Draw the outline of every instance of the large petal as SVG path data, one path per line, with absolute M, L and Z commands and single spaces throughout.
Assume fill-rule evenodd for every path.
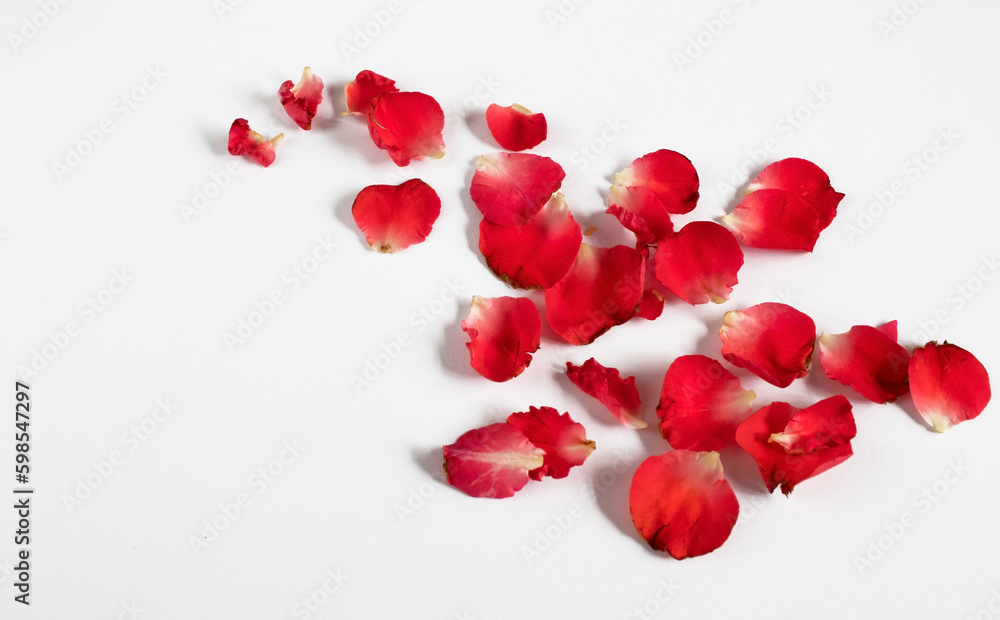
M 561 166 L 549 158 L 537 155 L 521 153 L 495 153 L 479 157 L 469 192 L 473 201 L 485 218 L 498 225 L 522 225 L 528 222 L 560 187 L 565 174 Z
M 980 361 L 969 351 L 947 342 L 940 344 L 932 341 L 914 350 L 910 359 L 908 370 L 910 389 L 915 406 L 922 417 L 935 431 L 943 432 L 957 424 L 975 418 L 981 414 L 991 399 L 991 391 L 988 373 Z
M 677 214 L 689 213 L 696 206 L 699 195 L 699 181 L 697 173 L 691 161 L 681 154 L 671 150 L 661 149 L 634 160 L 626 169 L 614 175 L 614 183 L 626 186 L 642 186 L 652 191 L 660 201 L 667 212 Z
M 610 188 L 608 213 L 616 217 L 622 225 L 636 235 L 638 243 L 642 245 L 656 244 L 660 240 L 673 234 L 673 225 L 668 211 L 653 191 L 642 186 L 630 186 L 614 185 Z
M 816 338 L 816 328 L 811 318 L 788 305 L 768 302 L 756 305 L 746 309 L 727 312 L 719 333 L 722 341 L 722 355 L 732 364 L 749 370 L 766 381 L 779 387 L 787 387 L 796 379 L 808 374 Z
M 473 296 L 469 317 L 461 322 L 461 327 L 469 336 L 470 340 L 467 344 L 471 357 L 471 365 L 481 376 L 496 382 L 508 381 L 522 373 L 532 360 L 531 354 L 538 350 L 540 342 L 541 320 L 536 306 L 530 299 L 509 297 L 485 298 Z
M 619 371 L 614 368 L 605 367 L 591 357 L 579 367 L 570 362 L 566 362 L 568 379 L 585 393 L 597 399 L 627 428 L 636 429 L 644 428 L 648 425 L 642 418 L 641 400 L 635 382 L 635 377 L 622 378 Z
M 369 70 L 363 70 L 357 74 L 356 78 L 345 86 L 346 114 L 362 115 L 366 116 L 373 106 L 373 99 L 387 92 L 395 93 L 399 91 L 394 81 Z
M 311 129 L 311 123 L 317 112 L 318 106 L 322 99 L 324 85 L 322 79 L 312 73 L 310 67 L 304 67 L 299 83 L 293 84 L 290 79 L 280 86 L 278 93 L 281 104 L 288 115 L 298 126 L 305 130 Z
M 382 253 L 398 252 L 426 238 L 440 213 L 441 202 L 436 192 L 420 179 L 411 179 L 397 186 L 385 185 L 372 185 L 361 190 L 353 203 L 352 212 L 355 221 L 372 247 Z
M 584 427 L 571 419 L 568 413 L 560 414 L 556 409 L 544 406 L 539 408 L 531 407 L 528 412 L 514 412 L 507 418 L 507 422 L 520 430 L 533 445 L 544 452 L 544 464 L 528 472 L 532 479 L 539 480 L 544 476 L 555 478 L 565 478 L 572 467 L 583 464 L 596 447 L 595 442 L 587 439 Z
M 830 378 L 853 388 L 864 397 L 877 403 L 891 403 L 909 391 L 908 373 L 909 353 L 882 329 L 860 324 L 841 334 L 822 334 L 819 339 L 821 365 Z
M 494 103 L 487 108 L 486 119 L 489 130 L 494 138 L 502 148 L 512 151 L 520 151 L 533 148 L 546 139 L 547 133 L 547 123 L 544 115 L 540 113 L 534 113 L 520 105 L 514 104 L 508 107 L 500 106 Z
M 818 215 L 819 230 L 826 229 L 835 217 L 839 203 L 845 196 L 832 188 L 828 175 L 818 166 L 810 161 L 798 158 L 787 158 L 768 165 L 749 185 L 744 193 L 745 195 L 763 189 L 778 189 L 786 191 L 797 196 L 814 208 Z
M 741 243 L 750 247 L 811 252 L 822 229 L 817 211 L 801 198 L 787 191 L 776 189 L 761 189 L 745 196 L 732 212 L 722 218 L 723 223 L 731 229 Z
M 744 256 L 738 242 L 731 232 L 714 222 L 697 221 L 689 223 L 674 235 L 664 239 L 658 244 L 654 257 L 656 278 L 680 298 L 693 305 L 710 302 L 723 303 L 728 300 L 733 288 L 738 282 L 737 275 L 744 261 Z
M 444 115 L 441 107 L 435 99 L 423 93 L 415 92 L 394 92 L 386 91 L 376 97 L 367 115 L 369 131 L 377 147 L 387 151 L 394 162 L 399 166 L 407 166 L 412 159 L 432 158 L 437 159 L 443 157 L 445 147 L 442 135 L 444 124 Z
M 238 118 L 232 123 L 228 137 L 228 152 L 234 156 L 246 155 L 265 168 L 272 164 L 275 158 L 275 147 L 283 138 L 283 134 L 280 133 L 267 141 L 258 133 L 251 129 L 246 119 Z
M 544 452 L 532 444 L 519 429 L 509 423 L 498 423 L 464 433 L 455 443 L 443 447 L 444 468 L 449 484 L 474 497 L 502 498 L 509 497 L 524 487 L 529 480 L 529 472 L 543 466 Z

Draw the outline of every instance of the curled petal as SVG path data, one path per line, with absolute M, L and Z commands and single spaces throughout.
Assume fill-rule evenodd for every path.
M 233 156 L 246 155 L 265 168 L 272 164 L 275 158 L 275 147 L 283 138 L 283 134 L 278 134 L 269 140 L 265 140 L 261 135 L 251 129 L 246 119 L 237 118 L 231 126 L 228 138 L 228 151 Z
M 395 93 L 399 92 L 394 81 L 369 70 L 364 70 L 357 74 L 356 78 L 345 86 L 346 114 L 367 115 L 373 106 L 372 100 L 386 92 Z
M 526 289 L 551 287 L 565 275 L 575 259 L 582 241 L 582 232 L 567 206 L 562 194 L 555 194 L 529 222 L 520 226 L 507 226 L 495 224 L 485 218 L 481 221 L 479 248 L 492 272 L 513 287 Z
M 787 403 L 775 402 L 758 410 L 737 428 L 736 442 L 756 460 L 761 475 L 770 493 L 779 486 L 786 496 L 801 482 L 825 471 L 849 458 L 853 453 L 850 441 L 856 436 L 856 427 L 850 403 L 843 395 L 836 395 L 801 410 Z
M 534 216 L 560 187 L 565 174 L 561 166 L 549 158 L 537 155 L 520 153 L 495 153 L 479 157 L 470 188 L 471 198 L 486 219 L 498 225 L 524 225 Z
M 420 179 L 411 179 L 397 186 L 385 185 L 372 185 L 361 190 L 353 203 L 352 212 L 355 221 L 371 247 L 383 253 L 395 253 L 426 239 L 440 213 L 441 202 L 436 192 Z
M 821 230 L 819 218 L 815 209 L 799 197 L 783 190 L 773 189 L 761 189 L 745 196 L 732 212 L 722 218 L 723 223 L 732 230 L 741 243 L 749 247 L 812 252 Z
M 500 106 L 494 103 L 489 106 L 486 112 L 486 119 L 489 130 L 494 138 L 502 148 L 512 151 L 520 151 L 532 148 L 536 146 L 546 139 L 547 133 L 547 124 L 544 115 L 540 113 L 534 113 L 520 105 L 514 104 L 508 107 Z
M 810 205 L 817 212 L 819 231 L 827 228 L 836 215 L 838 205 L 844 197 L 844 194 L 837 192 L 832 188 L 828 175 L 817 165 L 807 160 L 796 158 L 788 158 L 768 165 L 750 184 L 743 194 L 748 194 L 763 189 L 780 189 L 795 195 Z
M 634 160 L 628 167 L 614 176 L 614 182 L 619 185 L 628 186 L 642 186 L 654 193 L 668 213 L 683 214 L 693 210 L 699 197 L 699 179 L 693 164 L 682 154 L 665 149 L 661 149 Z
M 720 547 L 728 538 L 739 514 L 739 506 L 735 493 L 725 477 L 718 453 L 675 450 L 665 454 L 649 457 L 640 465 L 633 477 L 629 494 L 629 503 L 632 520 L 641 537 L 655 550 L 665 551 L 678 560 L 710 553 Z
M 660 200 L 651 190 L 641 186 L 628 186 L 614 185 L 610 188 L 608 213 L 616 217 L 622 225 L 636 235 L 638 244 L 646 245 L 653 244 L 673 234 L 673 226 L 669 213 Z
M 908 368 L 910 391 L 917 410 L 926 422 L 937 432 L 943 432 L 957 424 L 975 418 L 981 414 L 991 399 L 991 391 L 988 373 L 980 361 L 969 351 L 949 343 L 939 344 L 933 341 L 913 351 Z
M 530 407 L 529 411 L 512 413 L 506 422 L 517 427 L 532 444 L 544 452 L 544 464 L 528 472 L 532 479 L 539 480 L 544 476 L 555 478 L 565 478 L 572 467 L 582 465 L 596 447 L 595 442 L 587 439 L 584 427 L 571 419 L 568 413 L 559 414 L 556 409 L 549 407 Z
M 558 283 L 545 291 L 546 317 L 553 330 L 573 345 L 588 344 L 612 327 L 626 322 L 637 313 L 644 289 L 645 267 L 643 254 L 632 248 L 620 245 L 609 248 L 597 247 L 584 242 L 581 246 L 572 267 Z
M 756 394 L 751 390 L 744 390 L 738 378 L 728 371 L 717 361 L 702 355 L 687 355 L 675 359 L 665 375 L 657 410 L 660 434 L 676 449 L 702 451 L 722 449 L 735 441 L 737 427 L 752 414 L 751 404 Z
M 743 310 L 726 312 L 720 332 L 722 343 L 722 355 L 732 364 L 749 370 L 766 381 L 778 387 L 787 387 L 796 379 L 808 374 L 816 338 L 815 324 L 810 317 L 787 305 L 779 303 L 763 303 Z
M 635 377 L 622 378 L 617 369 L 602 366 L 593 357 L 580 366 L 574 366 L 571 362 L 566 362 L 568 378 L 585 393 L 599 400 L 625 427 L 633 429 L 645 428 L 647 424 L 642 418 L 641 402 L 635 383 Z
M 393 162 L 402 167 L 408 165 L 412 159 L 432 158 L 437 159 L 443 157 L 445 147 L 442 135 L 444 124 L 444 114 L 438 102 L 427 94 L 416 92 L 394 92 L 386 91 L 376 97 L 367 115 L 369 131 L 376 146 L 388 152 Z
M 883 330 L 860 324 L 841 334 L 822 334 L 819 339 L 821 365 L 830 378 L 853 388 L 864 397 L 877 403 L 891 403 L 909 391 L 908 375 L 909 353 Z M 895 334 L 895 321 L 891 332 Z
M 311 129 L 311 123 L 317 112 L 318 106 L 322 99 L 324 85 L 322 79 L 312 73 L 309 67 L 305 67 L 298 83 L 294 85 L 289 79 L 280 86 L 278 93 L 282 106 L 291 119 L 302 129 L 307 130 Z
M 473 296 L 469 317 L 461 322 L 461 328 L 471 337 L 467 345 L 471 355 L 471 365 L 482 376 L 496 382 L 507 381 L 519 375 L 531 362 L 533 353 L 539 349 L 541 329 L 541 318 L 535 305 L 530 299 L 508 297 L 486 298 Z
M 686 225 L 675 235 L 664 239 L 658 244 L 654 258 L 656 278 L 680 298 L 693 305 L 710 302 L 723 303 L 728 300 L 733 288 L 738 282 L 737 274 L 744 261 L 743 253 L 735 237 L 725 228 L 713 222 L 696 221 Z
M 512 496 L 529 482 L 529 472 L 541 468 L 544 461 L 544 452 L 532 444 L 517 427 L 506 423 L 498 423 L 464 433 L 455 443 L 443 447 L 444 469 L 449 484 L 473 497 L 503 498 Z
M 640 308 L 638 314 L 641 318 L 652 321 L 658 318 L 662 313 L 665 303 L 664 297 L 654 288 L 647 288 L 643 293 L 640 303 Z

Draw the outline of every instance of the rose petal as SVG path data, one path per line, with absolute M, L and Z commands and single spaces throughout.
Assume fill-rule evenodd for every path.
M 420 159 L 427 158 L 438 159 L 444 156 L 444 144 L 442 133 L 444 126 L 444 115 L 441 107 L 435 99 L 423 93 L 415 92 L 394 92 L 386 91 L 376 97 L 367 115 L 369 131 L 376 146 L 388 152 L 393 162 L 402 167 L 408 165 L 412 159 Z
M 308 131 L 311 127 L 311 123 L 317 112 L 318 106 L 322 99 L 324 86 L 323 82 L 319 77 L 312 73 L 310 67 L 305 67 L 298 83 L 294 85 L 291 80 L 285 81 L 280 87 L 278 93 L 280 101 L 285 111 L 294 122 L 303 129 Z
M 572 344 L 588 344 L 612 327 L 626 322 L 637 313 L 644 289 L 645 269 L 643 254 L 631 247 L 619 245 L 609 248 L 598 247 L 583 242 L 573 265 L 565 276 L 545 293 L 546 317 L 554 331 Z
M 440 213 L 441 202 L 436 192 L 420 179 L 411 179 L 397 186 L 385 185 L 371 185 L 361 190 L 353 203 L 352 212 L 355 221 L 371 247 L 383 253 L 398 252 L 426 238 Z
M 679 214 L 689 213 L 696 206 L 699 195 L 699 181 L 697 173 L 691 161 L 681 154 L 673 151 L 663 149 L 648 154 L 635 160 L 624 170 L 614 175 L 614 183 L 625 186 L 642 186 L 654 193 L 668 213 Z
M 737 427 L 752 414 L 751 404 L 756 395 L 753 390 L 744 390 L 738 378 L 726 369 L 717 361 L 702 355 L 689 355 L 676 358 L 666 372 L 657 409 L 660 433 L 673 448 L 698 451 L 720 450 L 734 442 Z
M 957 424 L 975 418 L 981 414 L 991 399 L 991 391 L 988 373 L 980 361 L 969 351 L 947 342 L 940 344 L 933 341 L 914 349 L 909 363 L 908 374 L 911 394 L 916 408 L 925 421 L 937 432 L 943 432 Z
M 787 158 L 768 165 L 750 184 L 744 193 L 745 195 L 763 189 L 780 189 L 795 195 L 813 207 L 818 215 L 818 225 L 820 231 L 828 227 L 836 215 L 837 207 L 845 195 L 832 189 L 828 175 L 815 164 L 807 160 L 796 158 Z
M 631 517 L 641 537 L 655 550 L 665 551 L 678 560 L 710 553 L 720 547 L 728 538 L 739 515 L 739 506 L 735 493 L 725 477 L 718 453 L 675 450 L 665 454 L 649 457 L 640 465 L 633 477 L 629 494 L 629 504 Z
M 636 235 L 638 243 L 642 245 L 654 244 L 673 234 L 673 225 L 668 212 L 658 197 L 650 190 L 641 186 L 627 186 L 613 185 L 610 190 L 609 199 L 609 206 L 606 212 L 616 217 L 622 225 Z
M 655 288 L 648 288 L 643 293 L 640 303 L 639 311 L 637 316 L 650 321 L 654 320 L 661 315 L 665 304 L 665 299 Z
M 513 412 L 507 419 L 508 423 L 518 428 L 534 446 L 544 451 L 544 464 L 528 472 L 531 479 L 540 480 L 544 475 L 557 479 L 566 477 L 572 467 L 582 465 L 596 447 L 595 442 L 587 439 L 584 427 L 571 419 L 568 413 L 559 414 L 556 409 L 549 407 L 530 407 L 529 412 Z
M 658 245 L 654 258 L 656 278 L 680 298 L 692 305 L 702 304 L 711 301 L 718 304 L 727 301 L 733 288 L 738 282 L 737 274 L 744 261 L 743 253 L 736 238 L 726 228 L 713 222 L 696 221 L 689 223 L 674 235 L 664 239 Z
M 594 358 L 590 358 L 579 367 L 567 362 L 567 375 L 571 382 L 587 394 L 597 399 L 627 428 L 636 429 L 646 428 L 647 424 L 642 418 L 641 402 L 635 383 L 635 377 L 622 378 L 617 369 L 602 366 Z
M 513 287 L 526 289 L 551 287 L 565 275 L 575 259 L 582 241 L 582 233 L 561 194 L 555 194 L 529 222 L 520 226 L 506 226 L 495 224 L 484 218 L 480 223 L 480 235 L 479 248 L 492 272 Z
M 540 113 L 533 113 L 517 103 L 505 108 L 494 103 L 487 108 L 486 119 L 489 130 L 494 138 L 502 148 L 512 151 L 520 151 L 532 148 L 536 146 L 546 139 L 547 133 L 547 124 L 544 115 Z
M 856 436 L 856 427 L 850 403 L 843 395 L 836 395 L 801 410 L 787 403 L 775 402 L 758 410 L 737 428 L 736 439 L 738 444 L 756 460 L 761 475 L 770 493 L 779 486 L 786 496 L 801 482 L 827 470 L 849 458 L 853 453 L 850 441 Z
M 818 214 L 814 208 L 794 194 L 779 189 L 762 189 L 746 195 L 732 212 L 722 218 L 723 223 L 730 228 L 742 244 L 750 247 L 811 252 L 818 238 L 821 228 Z
M 541 320 L 536 306 L 530 299 L 508 297 L 486 298 L 473 296 L 469 317 L 461 322 L 461 326 L 471 339 L 467 344 L 471 357 L 471 365 L 481 376 L 496 382 L 508 381 L 522 373 L 532 360 L 531 354 L 538 350 L 540 342 Z
M 228 138 L 228 150 L 230 154 L 236 156 L 246 154 L 263 167 L 268 167 L 275 160 L 275 147 L 283 138 L 283 134 L 279 133 L 269 140 L 265 140 L 259 133 L 252 131 L 246 119 L 238 118 L 231 125 Z
M 877 403 L 891 403 L 909 391 L 908 376 L 909 353 L 883 330 L 860 324 L 841 334 L 822 334 L 819 339 L 821 365 L 830 378 L 854 389 L 867 399 Z
M 364 70 L 357 74 L 356 79 L 345 86 L 346 112 L 343 114 L 367 115 L 373 106 L 372 100 L 384 93 L 388 92 L 395 93 L 399 92 L 394 81 L 369 70 Z
M 512 496 L 529 482 L 529 471 L 538 469 L 544 463 L 544 452 L 532 444 L 517 427 L 506 423 L 498 423 L 467 432 L 457 439 L 455 443 L 443 447 L 444 469 L 449 484 L 473 497 L 503 498 Z
M 524 225 L 534 216 L 560 187 L 565 174 L 561 166 L 549 158 L 537 155 L 520 153 L 495 153 L 479 157 L 470 188 L 471 198 L 485 218 L 498 225 Z
M 727 312 L 719 333 L 722 340 L 722 355 L 732 364 L 749 370 L 766 381 L 779 387 L 787 387 L 796 379 L 808 374 L 816 337 L 815 325 L 811 318 L 788 305 L 777 303 L 763 303 L 740 311 Z
M 877 329 L 889 337 L 892 341 L 896 342 L 898 340 L 898 336 L 897 321 L 893 320 L 886 323 L 878 327 Z

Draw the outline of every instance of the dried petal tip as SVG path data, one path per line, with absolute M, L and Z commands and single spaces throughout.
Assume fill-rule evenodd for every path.
M 444 116 L 443 110 L 435 99 L 423 93 L 385 91 L 372 99 L 372 107 L 367 113 L 369 133 L 377 147 L 387 151 L 394 163 L 400 167 L 408 165 L 413 159 L 438 159 L 444 156 L 445 145 L 443 140 Z
M 471 365 L 481 376 L 496 382 L 508 381 L 522 373 L 532 360 L 532 354 L 539 349 L 542 322 L 538 311 L 531 299 L 510 297 L 484 298 L 474 295 L 468 318 L 462 321 L 461 326 L 471 339 L 467 344 L 471 357 Z
M 534 114 L 529 110 L 517 104 L 506 107 L 500 106 L 494 103 L 489 106 L 486 112 L 486 120 L 489 129 L 494 138 L 502 148 L 512 151 L 520 151 L 532 148 L 536 146 L 546 139 L 547 133 L 547 124 L 544 115 L 540 113 Z
M 722 355 L 732 364 L 749 370 L 766 381 L 778 387 L 786 387 L 798 378 L 806 376 L 811 362 L 816 338 L 815 324 L 808 316 L 787 305 L 779 303 L 763 303 L 743 310 L 726 312 L 719 334 L 722 341 Z
M 888 327 L 878 328 L 862 325 L 852 327 L 848 332 L 841 334 L 822 334 L 819 339 L 821 365 L 830 378 L 853 388 L 866 398 L 877 403 L 891 403 L 909 391 L 908 370 L 910 355 L 895 339 L 895 327 L 893 321 L 892 338 L 887 333 Z
M 464 433 L 455 443 L 443 447 L 444 469 L 449 484 L 473 497 L 504 498 L 512 496 L 529 482 L 529 472 L 543 467 L 544 452 L 532 444 L 517 427 L 506 423 L 498 423 Z
M 272 164 L 275 158 L 275 146 L 285 137 L 280 133 L 269 140 L 265 140 L 261 135 L 251 129 L 246 119 L 237 118 L 231 126 L 228 139 L 228 152 L 234 156 L 246 155 L 265 168 Z
M 549 407 L 530 407 L 529 411 L 512 413 L 507 419 L 508 423 L 518 428 L 533 445 L 544 452 L 544 461 L 541 466 L 529 472 L 531 479 L 540 480 L 544 475 L 557 479 L 566 477 L 571 468 L 583 464 L 596 447 L 595 442 L 587 439 L 584 427 L 571 419 L 568 413 L 559 414 L 556 409 Z
M 642 411 L 640 398 L 635 382 L 635 377 L 622 378 L 617 369 L 602 366 L 593 357 L 580 366 L 574 366 L 571 362 L 566 362 L 568 379 L 585 393 L 597 399 L 627 428 L 638 429 L 647 427 L 647 423 L 642 418 Z
M 917 410 L 930 427 L 939 432 L 943 432 L 960 423 L 977 417 L 983 412 L 992 397 L 988 373 L 980 361 L 971 352 L 949 343 L 939 344 L 933 341 L 914 350 L 909 362 L 908 373 L 911 394 Z
M 420 179 L 411 179 L 397 186 L 385 185 L 372 185 L 361 190 L 355 200 L 351 210 L 354 219 L 370 246 L 382 253 L 394 253 L 425 240 L 440 213 L 441 200 L 433 189 Z
M 317 112 L 318 106 L 322 99 L 324 86 L 323 82 L 319 77 L 312 73 L 309 67 L 305 67 L 298 83 L 293 86 L 291 80 L 284 82 L 280 87 L 278 93 L 282 106 L 291 119 L 302 129 L 307 130 L 311 129 L 311 123 Z
M 372 100 L 386 92 L 399 92 L 394 81 L 369 70 L 364 70 L 357 74 L 356 78 L 345 86 L 346 111 L 343 115 L 367 115 L 373 106 Z

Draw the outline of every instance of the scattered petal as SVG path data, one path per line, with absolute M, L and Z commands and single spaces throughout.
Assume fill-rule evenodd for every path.
M 628 186 L 614 185 L 610 188 L 608 213 L 616 217 L 622 225 L 636 235 L 638 243 L 642 245 L 655 244 L 659 241 L 673 234 L 673 225 L 668 212 L 661 201 L 651 190 L 641 186 Z
M 312 73 L 310 67 L 305 67 L 298 83 L 294 85 L 290 79 L 280 86 L 278 93 L 282 106 L 291 119 L 300 127 L 305 130 L 311 129 L 311 123 L 317 112 L 318 106 L 322 99 L 324 85 L 322 79 Z
M 265 140 L 262 135 L 250 129 L 247 119 L 237 118 L 232 124 L 229 132 L 228 143 L 228 150 L 231 155 L 247 155 L 263 167 L 268 167 L 275 160 L 275 147 L 283 138 L 283 134 L 279 133 L 269 140 Z
M 544 115 L 540 113 L 533 113 L 517 103 L 505 108 L 494 103 L 489 106 L 486 112 L 486 119 L 489 130 L 494 138 L 502 148 L 512 151 L 520 151 L 533 148 L 546 139 L 547 133 L 547 124 Z
M 619 185 L 628 186 L 642 186 L 654 193 L 668 213 L 683 214 L 693 210 L 699 197 L 699 181 L 697 173 L 691 161 L 681 154 L 670 150 L 661 149 L 634 160 L 628 167 L 614 176 L 614 182 Z
M 356 79 L 345 86 L 346 114 L 362 115 L 366 116 L 373 108 L 372 100 L 386 92 L 393 93 L 399 92 L 394 81 L 369 70 L 364 70 L 357 74 Z
M 427 158 L 438 159 L 443 157 L 445 147 L 442 135 L 444 124 L 444 113 L 436 100 L 428 95 L 417 92 L 397 92 L 385 91 L 374 99 L 367 115 L 369 131 L 376 146 L 388 152 L 394 163 L 401 167 L 409 164 L 411 160 Z
M 602 366 L 593 357 L 580 366 L 574 366 L 571 362 L 566 362 L 568 379 L 585 393 L 599 400 L 626 428 L 637 429 L 645 428 L 647 424 L 642 418 L 641 402 L 635 383 L 635 377 L 622 378 L 617 369 Z
M 640 306 L 638 316 L 644 319 L 652 321 L 658 318 L 662 313 L 665 303 L 664 297 L 654 288 L 649 288 L 644 291 L 640 302 Z
M 370 246 L 382 253 L 397 252 L 426 239 L 440 213 L 441 202 L 436 192 L 420 179 L 411 179 L 397 186 L 385 185 L 371 185 L 361 190 L 355 200 L 352 209 L 354 219 Z
M 544 452 L 544 464 L 528 472 L 531 479 L 540 480 L 544 475 L 557 479 L 566 477 L 572 467 L 583 464 L 596 447 L 595 442 L 587 439 L 584 427 L 571 419 L 568 413 L 559 414 L 556 409 L 549 407 L 530 407 L 529 411 L 512 413 L 507 419 L 507 423 L 517 427 L 532 444 Z
M 743 310 L 726 312 L 719 334 L 722 340 L 722 355 L 732 364 L 749 370 L 766 381 L 778 387 L 787 387 L 796 379 L 808 374 L 816 338 L 815 324 L 810 317 L 787 305 L 779 303 L 762 303 Z
M 458 438 L 456 442 L 443 448 L 444 468 L 449 484 L 473 497 L 503 498 L 512 496 L 529 482 L 529 472 L 543 466 L 544 452 L 532 444 L 518 428 L 508 423 L 499 423 L 469 431 Z
M 991 391 L 988 373 L 980 361 L 969 351 L 947 342 L 940 344 L 933 341 L 914 350 L 910 359 L 908 373 L 911 394 L 917 410 L 930 427 L 939 432 L 943 432 L 960 423 L 975 418 L 981 414 L 991 399 Z
M 654 258 L 656 278 L 680 298 L 692 305 L 707 303 L 723 303 L 728 300 L 733 288 L 738 282 L 737 274 L 744 261 L 743 253 L 736 238 L 724 227 L 713 222 L 696 221 L 688 224 L 673 236 L 663 239 L 658 245 Z
M 461 328 L 471 337 L 467 345 L 471 355 L 471 365 L 481 376 L 496 382 L 508 381 L 522 373 L 532 360 L 532 354 L 539 349 L 541 329 L 541 318 L 535 305 L 530 299 L 509 297 L 485 298 L 473 296 L 469 317 L 461 322 Z
M 819 339 L 821 365 L 830 378 L 854 389 L 867 399 L 877 403 L 891 403 L 909 391 L 908 374 L 909 352 L 895 341 L 895 320 L 890 328 L 881 329 L 863 325 L 855 326 L 843 334 L 822 334 Z M 886 334 L 891 331 L 893 338 Z
M 827 228 L 836 215 L 838 205 L 845 196 L 832 188 L 828 175 L 817 165 L 807 160 L 796 158 L 788 158 L 768 165 L 750 184 L 744 193 L 745 195 L 763 189 L 777 189 L 786 191 L 800 198 L 811 206 L 818 213 L 819 231 Z
M 722 218 L 723 223 L 730 228 L 742 244 L 750 247 L 811 252 L 822 229 L 816 210 L 798 196 L 782 190 L 772 189 L 761 189 L 745 196 L 732 212 Z
M 565 174 L 561 166 L 549 158 L 531 154 L 503 152 L 480 156 L 470 187 L 471 198 L 486 219 L 498 225 L 524 225 L 534 216 L 560 187 Z

